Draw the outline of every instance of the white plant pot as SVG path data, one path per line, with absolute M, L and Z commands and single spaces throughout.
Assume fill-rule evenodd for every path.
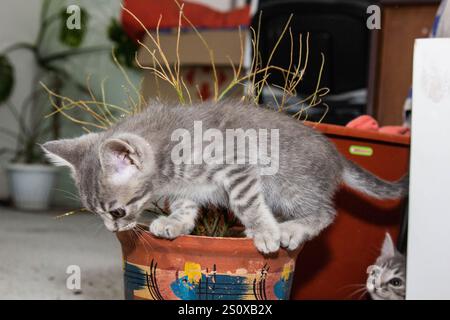
M 10 190 L 15 206 L 20 209 L 31 210 L 43 210 L 48 209 L 51 197 L 51 192 L 54 184 L 55 178 L 58 168 L 49 165 L 29 164 L 9 164 L 6 169 L 7 169 Z

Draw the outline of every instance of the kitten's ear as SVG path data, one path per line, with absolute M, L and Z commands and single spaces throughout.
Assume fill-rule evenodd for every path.
M 395 254 L 395 246 L 392 239 L 390 235 L 386 231 L 385 239 L 384 239 L 382 247 L 381 252 L 382 255 L 388 257 L 393 257 Z
M 112 178 L 113 182 L 120 184 L 125 182 L 138 172 L 144 170 L 144 162 L 149 155 L 150 147 L 146 141 L 146 140 L 139 136 L 132 134 L 121 134 L 116 137 L 108 139 L 100 146 L 99 155 L 103 171 Z
M 50 162 L 58 166 L 65 166 L 71 168 L 74 172 L 81 162 L 84 154 L 96 137 L 98 135 L 93 133 L 76 138 L 72 139 L 63 139 L 51 141 L 44 143 L 41 147 L 45 153 Z

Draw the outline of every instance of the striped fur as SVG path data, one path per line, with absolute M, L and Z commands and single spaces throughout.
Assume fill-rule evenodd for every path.
M 47 154 L 59 164 L 68 164 L 72 169 L 83 203 L 89 210 L 99 213 L 108 229 L 114 231 L 132 228 L 143 209 L 150 205 L 151 200 L 161 196 L 169 196 L 172 200 L 172 214 L 168 217 L 161 217 L 153 222 L 149 229 L 157 236 L 171 238 L 190 233 L 194 227 L 198 206 L 206 204 L 224 205 L 230 207 L 245 226 L 247 236 L 253 238 L 256 246 L 262 253 L 276 252 L 281 245 L 291 250 L 296 248 L 303 242 L 314 237 L 334 220 L 333 197 L 342 181 L 362 191 L 379 198 L 390 198 L 404 195 L 407 183 L 391 183 L 377 178 L 344 159 L 329 140 L 316 131 L 289 117 L 280 113 L 235 102 L 228 102 L 201 105 L 193 107 L 152 105 L 142 113 L 128 118 L 107 131 L 83 136 L 79 138 L 48 142 L 42 146 Z M 172 162 L 171 153 L 178 141 L 171 141 L 171 135 L 180 128 L 192 133 L 195 121 L 201 121 L 205 129 L 215 129 L 225 134 L 227 129 L 238 129 L 242 132 L 253 129 L 279 130 L 279 153 L 271 155 L 278 165 L 278 170 L 271 175 L 261 174 L 267 165 L 260 162 L 256 164 L 246 161 L 242 164 L 223 161 L 224 165 L 205 161 L 199 164 L 179 163 Z M 234 154 L 223 156 L 229 160 L 236 159 L 237 154 L 244 154 L 247 161 L 253 155 L 235 146 Z M 193 153 L 198 153 L 201 146 L 193 144 Z M 125 210 L 125 216 L 117 215 L 115 210 Z M 267 145 L 271 145 L 273 137 L 268 135 Z
M 398 252 L 389 234 L 386 233 L 381 252 L 374 265 L 370 266 L 367 271 L 368 275 L 366 287 L 373 300 L 404 300 L 406 291 L 406 261 L 405 256 Z

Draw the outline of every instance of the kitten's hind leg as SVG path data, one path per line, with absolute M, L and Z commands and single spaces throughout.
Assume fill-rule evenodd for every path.
M 172 239 L 182 235 L 190 234 L 194 228 L 199 209 L 196 203 L 187 199 L 177 199 L 170 205 L 171 213 L 169 216 L 160 216 L 151 223 L 149 229 L 151 233 L 158 237 Z
M 278 224 L 266 202 L 262 193 L 259 177 L 255 171 L 251 168 L 242 166 L 233 169 L 226 173 L 223 182 L 229 197 L 230 206 L 233 211 L 246 228 L 245 232 L 248 238 L 252 238 L 257 249 L 263 253 L 270 253 L 278 251 L 280 246 L 280 232 Z
M 314 216 L 298 218 L 293 220 L 284 221 L 279 224 L 281 235 L 281 246 L 289 250 L 295 250 L 302 244 L 318 235 L 321 231 L 331 224 L 335 216 L 334 209 L 328 208 L 319 214 Z

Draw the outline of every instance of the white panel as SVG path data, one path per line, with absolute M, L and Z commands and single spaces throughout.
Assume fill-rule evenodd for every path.
M 411 153 L 410 215 L 409 221 L 407 285 L 407 299 L 450 299 L 450 148 L 450 39 L 420 39 L 415 41 L 413 75 L 412 144 Z

